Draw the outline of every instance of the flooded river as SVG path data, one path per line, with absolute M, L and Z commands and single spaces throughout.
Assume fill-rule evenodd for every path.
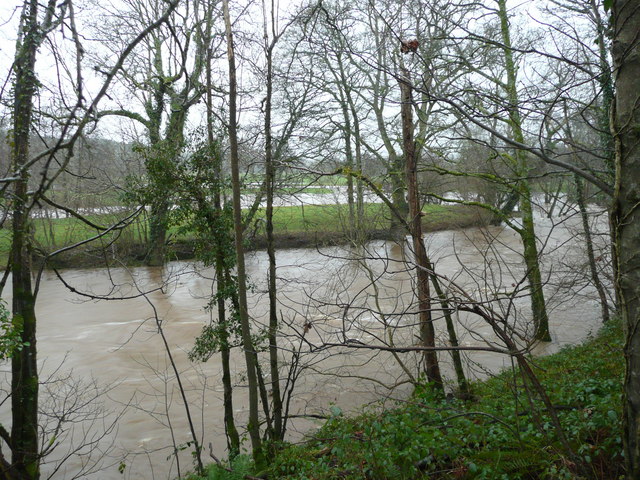
M 44 478 L 68 479 L 81 470 L 80 478 L 105 479 L 172 478 L 191 469 L 189 436 L 183 404 L 157 328 L 159 318 L 184 383 L 196 429 L 208 457 L 209 444 L 217 457 L 225 457 L 220 361 L 215 354 L 207 363 L 192 363 L 186 357 L 202 327 L 212 319 L 207 307 L 213 287 L 213 271 L 187 262 L 174 262 L 162 269 L 152 268 L 72 270 L 61 271 L 65 283 L 95 299 L 70 292 L 52 271 L 44 274 L 37 303 L 39 360 L 42 366 L 42 398 L 54 397 L 42 406 L 52 423 L 64 409 L 74 423 L 66 424 L 65 431 L 46 435 L 46 440 L 57 446 L 43 467 Z M 289 412 L 297 417 L 289 424 L 289 439 L 297 440 L 321 423 L 311 416 L 326 415 L 332 404 L 344 411 L 356 412 L 363 406 L 405 397 L 411 390 L 406 373 L 417 375 L 420 356 L 410 352 L 395 358 L 388 352 L 347 348 L 320 348 L 327 343 L 410 346 L 417 344 L 412 272 L 404 261 L 412 257 L 405 247 L 392 242 L 376 241 L 363 248 L 336 247 L 281 250 L 277 255 L 284 375 L 293 351 L 301 350 L 301 371 Z M 514 299 L 497 304 L 523 333 L 530 329 L 528 298 L 517 289 L 524 286 L 520 241 L 514 231 L 502 227 L 433 233 L 426 236 L 429 254 L 446 286 L 454 283 L 480 302 L 513 292 Z M 553 343 L 535 347 L 536 353 L 549 353 L 564 345 L 579 342 L 599 327 L 599 309 L 594 292 L 581 273 L 585 257 L 578 236 L 580 224 L 578 216 L 562 220 L 538 218 L 538 233 L 542 242 Z M 251 283 L 250 312 L 257 325 L 264 321 L 267 310 L 266 280 L 267 258 L 264 252 L 249 253 L 247 263 Z M 461 346 L 486 346 L 495 343 L 490 327 L 476 318 L 459 313 L 455 315 Z M 468 352 L 467 374 L 480 377 L 510 365 L 510 358 L 492 352 Z M 246 420 L 248 405 L 241 352 L 236 348 L 233 356 L 235 409 L 239 425 Z M 56 472 L 54 465 L 80 443 L 88 445 Z M 439 354 L 448 380 L 453 382 L 448 353 Z M 440 344 L 446 344 L 442 319 L 436 320 Z M 177 464 L 171 443 L 184 448 Z

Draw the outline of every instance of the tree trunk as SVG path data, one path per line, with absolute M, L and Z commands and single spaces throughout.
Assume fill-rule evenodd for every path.
M 640 131 L 640 90 L 637 85 L 640 74 L 640 0 L 614 0 L 612 13 L 613 39 L 612 53 L 614 64 L 616 91 L 612 125 L 616 157 L 616 187 L 613 220 L 617 266 L 616 287 L 620 301 L 619 310 L 626 333 L 624 352 L 626 363 L 623 412 L 624 432 L 624 452 L 627 480 L 640 479 L 640 245 L 638 241 L 640 237 Z
M 614 88 L 611 67 L 609 63 L 609 56 L 606 47 L 606 42 L 608 26 L 602 18 L 600 14 L 600 2 L 596 0 L 590 0 L 590 5 L 591 15 L 595 24 L 597 33 L 598 57 L 600 65 L 600 71 L 598 77 L 601 89 L 601 98 L 602 102 L 601 109 L 598 116 L 598 125 L 600 129 L 600 143 L 602 150 L 602 154 L 605 158 L 607 170 L 607 181 L 612 183 L 615 179 L 615 168 L 613 140 L 610 127 L 610 118 L 612 105 L 614 98 Z
M 522 217 L 522 227 L 520 234 L 524 249 L 524 257 L 530 291 L 532 312 L 535 329 L 534 338 L 541 341 L 551 341 L 550 337 L 546 307 L 535 232 L 531 196 L 528 179 L 529 169 L 525 151 L 518 149 L 514 152 L 514 167 L 517 177 L 517 184 L 515 190 L 519 198 Z M 519 107 L 516 78 L 516 67 L 514 62 L 510 36 L 510 30 L 506 5 L 506 0 L 498 0 L 498 15 L 500 20 L 507 81 L 506 87 L 507 91 L 509 122 L 512 132 L 513 139 L 521 144 L 525 144 Z
M 518 192 L 514 191 L 507 192 L 507 196 L 503 203 L 500 207 L 500 214 L 494 214 L 491 219 L 489 223 L 494 226 L 499 226 L 502 222 L 505 217 L 509 217 L 513 212 L 515 208 L 519 202 L 519 196 Z
M 600 280 L 594 252 L 592 235 L 587 211 L 583 185 L 583 179 L 577 175 L 573 175 L 577 192 L 577 200 L 580 212 L 585 239 L 588 261 L 591 279 L 598 294 L 600 301 L 602 315 L 602 319 L 604 323 L 608 322 L 610 318 L 609 307 L 605 288 Z
M 341 101 L 341 107 L 343 115 L 344 127 L 343 129 L 345 145 L 346 169 L 351 172 L 354 167 L 353 156 L 351 144 L 351 129 L 349 113 L 344 98 Z M 354 192 L 354 184 L 352 175 L 347 175 L 347 193 L 348 215 L 348 220 L 349 236 L 352 240 L 356 238 L 356 212 Z
M 148 174 L 154 186 L 153 196 L 151 203 L 149 223 L 149 244 L 146 257 L 146 265 L 151 266 L 163 266 L 166 259 L 167 232 L 169 227 L 169 216 L 175 184 L 174 169 L 184 145 L 184 131 L 187 118 L 188 106 L 182 105 L 172 106 L 173 110 L 168 120 L 165 139 L 161 141 L 157 135 L 150 135 L 150 138 L 156 138 L 156 143 L 152 144 L 151 154 L 153 155 L 148 164 Z
M 547 213 L 547 218 L 551 219 L 562 190 L 564 183 L 563 179 L 559 177 L 558 181 L 558 185 L 551 199 L 550 206 Z M 545 202 L 548 203 L 550 202 Z
M 226 308 L 224 296 L 219 295 L 217 300 L 219 333 L 220 349 L 222 368 L 224 420 L 225 431 L 227 439 L 227 445 L 229 453 L 229 459 L 232 459 L 240 453 L 240 437 L 235 424 L 233 402 L 233 392 L 231 375 L 230 360 L 229 330 L 226 318 Z M 222 263 L 225 261 L 220 258 L 220 251 L 216 259 L 216 274 L 219 290 L 228 287 L 224 279 L 225 275 Z
M 266 45 L 267 73 L 267 88 L 265 106 L 265 118 L 264 122 L 265 142 L 266 197 L 266 222 L 267 250 L 269 261 L 268 284 L 269 308 L 269 325 L 268 338 L 269 342 L 273 424 L 273 435 L 275 440 L 283 440 L 282 398 L 280 383 L 277 336 L 278 329 L 277 302 L 276 268 L 275 243 L 273 231 L 273 207 L 276 169 L 274 163 L 272 142 L 271 119 L 273 84 L 273 48 L 276 44 Z M 267 32 L 266 17 L 265 13 L 265 42 L 268 37 Z
M 251 441 L 254 460 L 259 467 L 264 463 L 259 426 L 259 401 L 255 350 L 252 339 L 247 303 L 246 271 L 244 258 L 243 229 L 241 210 L 237 126 L 237 88 L 235 56 L 228 0 L 223 0 L 223 6 L 226 36 L 229 71 L 229 123 L 228 127 L 230 143 L 231 165 L 233 196 L 233 205 L 235 244 L 237 259 L 237 267 L 239 314 L 243 347 L 245 356 L 249 394 L 249 421 L 247 427 Z
M 548 316 L 546 309 L 546 303 L 543 290 L 542 274 L 540 270 L 539 255 L 536 242 L 536 238 L 533 217 L 533 212 L 528 184 L 521 184 L 522 199 L 521 197 L 522 227 L 520 234 L 524 249 L 524 255 L 525 265 L 527 269 L 527 276 L 530 292 L 533 320 L 535 329 L 534 338 L 541 341 L 551 341 Z
M 345 71 L 341 52 L 336 53 L 336 59 L 338 63 L 338 73 L 336 76 L 336 82 L 344 124 L 343 131 L 345 146 L 346 167 L 350 172 L 354 170 L 359 171 L 354 160 L 352 142 L 358 143 L 357 135 L 352 127 L 352 121 L 351 114 L 353 114 L 353 122 L 357 124 L 357 118 L 352 107 L 353 102 L 351 96 L 351 90 L 349 86 Z M 352 242 L 358 243 L 360 239 L 361 209 L 361 183 L 358 179 L 356 187 L 354 189 L 354 175 L 347 175 L 347 190 L 349 235 Z
M 403 218 L 407 218 L 409 214 L 409 208 L 405 194 L 407 190 L 405 173 L 404 168 L 404 158 L 395 156 L 390 159 L 388 172 L 392 189 L 391 196 L 391 200 L 393 205 Z M 397 219 L 395 215 L 391 214 L 390 231 L 393 237 L 402 238 L 405 234 L 405 225 Z
M 415 156 L 415 146 L 413 134 L 412 105 L 412 96 L 409 72 L 402 65 L 400 82 L 401 92 L 401 110 L 406 181 L 409 200 L 409 220 L 416 266 L 417 288 L 419 311 L 419 321 L 421 341 L 425 347 L 435 347 L 435 330 L 432 318 L 429 281 L 431 265 L 429 264 L 422 234 L 422 214 L 419 202 L 417 174 L 417 164 Z M 424 351 L 425 372 L 427 380 L 436 388 L 443 389 L 443 384 L 436 351 Z
M 445 320 L 450 345 L 455 348 L 450 351 L 458 385 L 458 392 L 461 399 L 471 399 L 471 389 L 464 372 L 464 368 L 460 351 L 456 348 L 459 344 L 455 327 L 451 313 L 452 309 L 450 307 L 449 302 L 439 282 L 439 278 L 431 274 L 431 281 L 435 291 L 439 299 Z
M 13 171 L 19 173 L 19 178 L 14 185 L 11 261 L 13 327 L 21 331 L 22 349 L 16 352 L 12 359 L 11 393 L 12 421 L 11 437 L 12 467 L 20 478 L 34 480 L 39 478 L 38 413 L 38 381 L 35 302 L 31 281 L 30 244 L 30 222 L 27 193 L 29 176 L 26 167 L 29 156 L 29 138 L 33 107 L 33 101 L 36 91 L 35 61 L 40 33 L 38 21 L 38 0 L 29 0 L 21 20 L 24 28 L 23 43 L 18 45 L 14 66 L 15 82 L 13 121 L 12 157 Z
M 223 395 L 224 423 L 229 459 L 235 458 L 240 452 L 240 437 L 235 424 L 233 402 L 233 392 L 230 363 L 229 331 L 226 312 L 226 292 L 230 291 L 233 287 L 226 282 L 226 273 L 228 262 L 225 258 L 225 252 L 230 246 L 227 234 L 213 236 L 216 251 L 215 256 L 215 266 L 217 286 L 217 302 L 221 361 L 222 367 Z M 206 97 L 207 115 L 207 132 L 209 148 L 213 148 L 216 143 L 214 132 L 213 106 L 211 68 L 212 64 L 212 52 L 210 46 L 207 51 L 206 85 L 207 89 Z M 212 157 L 215 179 L 213 196 L 214 206 L 214 212 L 219 218 L 223 215 L 221 186 L 222 180 L 222 153 L 218 147 Z M 219 222 L 209 222 L 216 226 Z
M 363 172 L 362 149 L 362 144 L 360 134 L 360 122 L 357 116 L 357 111 L 356 107 L 353 103 L 353 101 L 349 96 L 349 102 L 351 109 L 351 113 L 353 117 L 354 138 L 355 148 L 355 169 L 359 174 L 356 178 L 356 228 L 358 232 L 358 236 L 359 240 L 363 240 L 367 237 L 364 231 L 364 186 L 360 176 Z
M 161 266 L 164 264 L 166 252 L 166 237 L 168 222 L 168 202 L 163 201 L 167 192 L 157 192 L 159 200 L 152 203 L 149 214 L 149 243 L 145 260 L 146 265 L 151 266 Z

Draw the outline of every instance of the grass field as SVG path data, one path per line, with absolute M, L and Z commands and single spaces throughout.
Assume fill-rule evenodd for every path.
M 325 237 L 334 236 L 340 238 L 348 228 L 348 207 L 344 205 L 309 205 L 305 206 L 279 207 L 274 209 L 274 233 L 278 236 L 301 236 L 300 244 L 311 234 L 320 234 Z M 98 231 L 75 218 L 34 218 L 32 224 L 37 254 L 49 253 L 64 247 L 78 243 L 97 235 Z M 466 227 L 482 223 L 482 215 L 476 208 L 456 205 L 425 205 L 423 223 L 425 231 L 431 231 Z M 364 224 L 367 231 L 384 231 L 390 227 L 390 213 L 385 205 L 369 203 L 364 206 Z M 123 247 L 145 244 L 148 230 L 145 217 L 141 216 L 125 229 L 117 233 L 117 245 Z M 11 237 L 10 229 L 0 229 L 0 261 L 2 265 L 6 264 L 9 253 Z M 88 215 L 88 219 L 96 224 L 107 227 L 125 217 L 128 213 L 116 214 Z M 261 236 L 264 232 L 264 212 L 261 208 L 247 229 L 255 236 Z M 169 230 L 170 238 L 176 242 L 188 243 L 191 239 L 189 233 L 177 233 L 181 230 L 179 225 L 174 225 Z M 115 239 L 116 234 L 110 234 L 100 241 L 103 246 Z M 101 244 L 92 244 L 93 249 Z

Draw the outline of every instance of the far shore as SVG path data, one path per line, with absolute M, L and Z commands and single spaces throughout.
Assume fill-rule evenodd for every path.
M 316 248 L 320 246 L 345 245 L 354 241 L 330 212 L 328 207 L 306 208 L 304 223 L 294 218 L 284 222 L 281 217 L 276 225 L 274 235 L 277 249 L 298 248 Z M 68 251 L 49 259 L 45 268 L 51 269 L 82 268 L 100 268 L 108 266 L 132 266 L 143 265 L 147 246 L 143 241 L 126 241 L 115 241 L 106 248 L 102 245 L 91 244 Z M 454 230 L 487 225 L 489 216 L 485 211 L 477 207 L 458 205 L 436 205 L 427 207 L 422 221 L 424 233 L 446 230 Z M 378 216 L 376 220 L 366 223 L 372 227 L 358 235 L 357 241 L 388 240 L 396 240 L 403 237 L 404 232 L 391 232 L 388 219 Z M 167 244 L 167 261 L 195 259 L 195 239 L 174 235 Z M 266 234 L 259 232 L 248 232 L 245 244 L 248 252 L 267 249 Z M 35 260 L 40 263 L 45 257 L 41 254 L 35 254 Z M 287 213 L 297 217 L 298 213 L 291 206 L 291 211 Z M 377 209 L 383 208 L 380 204 Z

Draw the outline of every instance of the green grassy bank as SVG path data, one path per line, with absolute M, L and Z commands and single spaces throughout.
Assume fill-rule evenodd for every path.
M 623 373 L 622 336 L 619 322 L 604 327 L 598 336 L 579 346 L 564 349 L 560 353 L 535 360 L 535 370 L 555 407 L 574 455 L 563 449 L 549 417 L 539 400 L 526 388 L 517 372 L 509 371 L 473 386 L 475 397 L 473 401 L 439 398 L 426 391 L 416 391 L 412 397 L 395 408 L 349 418 L 337 415 L 327 421 L 312 437 L 302 444 L 283 446 L 271 460 L 268 470 L 258 473 L 252 472 L 249 457 L 242 456 L 234 462 L 235 476 L 217 466 L 210 466 L 207 479 L 243 478 L 241 474 L 251 473 L 269 479 L 475 479 L 579 479 L 584 478 L 617 479 L 623 474 L 621 452 L 621 386 Z M 192 476 L 190 480 L 203 478 Z
M 348 226 L 348 209 L 345 205 L 279 207 L 274 210 L 274 230 L 279 248 L 314 246 L 318 244 L 337 244 L 349 241 Z M 142 216 L 125 229 L 106 236 L 102 239 L 57 256 L 50 264 L 60 267 L 76 267 L 99 266 L 103 264 L 106 250 L 107 255 L 129 264 L 139 262 L 144 255 L 148 229 L 146 217 Z M 98 233 L 96 229 L 83 223 L 74 217 L 65 218 L 33 219 L 33 232 L 36 248 L 33 255 L 39 257 L 90 238 Z M 477 208 L 458 205 L 425 205 L 423 221 L 425 231 L 461 228 L 483 224 L 487 215 Z M 381 204 L 365 204 L 363 230 L 361 239 L 389 238 L 390 215 L 387 208 Z M 188 232 L 182 232 L 178 225 L 170 228 L 168 255 L 169 259 L 182 259 L 193 258 L 193 239 Z M 260 209 L 247 228 L 247 247 L 255 249 L 264 248 L 264 211 Z M 1 229 L 0 234 L 0 264 L 5 265 L 8 258 L 11 239 L 10 229 Z M 125 214 L 88 215 L 89 220 L 101 226 L 108 226 L 123 218 Z

